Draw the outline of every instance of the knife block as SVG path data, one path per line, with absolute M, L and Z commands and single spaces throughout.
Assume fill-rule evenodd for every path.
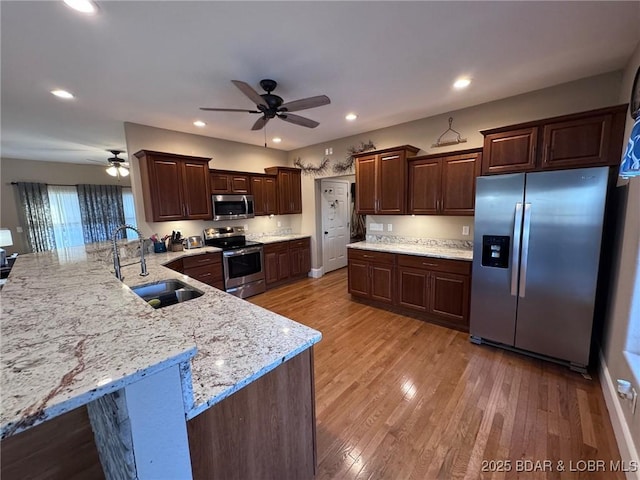
M 184 248 L 182 243 L 178 243 L 172 244 L 174 243 L 169 243 L 169 250 L 173 252 L 183 251 Z

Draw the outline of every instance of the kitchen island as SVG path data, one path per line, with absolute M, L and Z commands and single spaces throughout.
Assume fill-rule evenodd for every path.
M 124 282 L 119 282 L 110 270 L 108 250 L 80 248 L 20 256 L 0 296 L 2 303 L 2 409 L 0 413 L 3 456 L 3 479 L 9 470 L 4 468 L 14 449 L 20 457 L 21 435 L 36 435 L 40 424 L 85 407 L 90 417 L 103 469 L 110 478 L 115 468 L 132 478 L 151 478 L 162 470 L 169 479 L 174 471 L 181 478 L 242 478 L 255 469 L 281 464 L 301 478 L 312 477 L 315 458 L 315 422 L 313 400 L 313 345 L 321 339 L 320 333 L 162 266 L 182 256 L 217 251 L 211 248 L 148 255 L 147 262 L 149 276 L 141 277 L 139 264 L 123 267 Z M 204 293 L 201 297 L 157 310 L 136 295 L 129 287 L 174 278 Z M 123 438 L 124 446 L 103 445 L 114 437 Z M 130 434 L 121 427 L 124 414 L 130 418 Z M 301 465 L 294 465 L 288 455 L 299 454 Z M 37 456 L 31 451 L 28 463 L 37 462 Z M 166 470 L 158 469 L 161 464 L 172 464 Z

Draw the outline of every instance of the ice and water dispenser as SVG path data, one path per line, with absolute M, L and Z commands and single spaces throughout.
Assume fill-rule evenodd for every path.
M 499 268 L 509 268 L 509 254 L 510 236 L 483 235 L 482 240 L 482 257 L 481 264 L 484 266 Z

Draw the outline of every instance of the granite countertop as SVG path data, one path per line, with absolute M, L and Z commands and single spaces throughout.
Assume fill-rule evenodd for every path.
M 187 255 L 195 255 L 219 250 L 212 247 L 147 255 L 148 277 L 140 277 L 140 264 L 123 267 L 124 283 L 118 282 L 102 253 L 77 247 L 56 252 L 21 255 L 16 262 L 8 281 L 0 292 L 2 315 L 2 404 L 0 414 L 0 430 L 3 438 L 45 421 L 139 380 L 144 376 L 176 364 L 181 364 L 186 417 L 191 418 L 320 340 L 321 333 L 218 290 L 163 266 L 168 262 Z M 156 310 L 131 291 L 128 287 L 175 277 L 205 293 L 202 297 Z
M 309 238 L 312 236 L 308 234 L 247 234 L 247 238 L 259 242 L 266 244 L 301 239 L 305 238 Z
M 433 245 L 414 243 L 387 243 L 364 241 L 348 244 L 348 248 L 368 250 L 412 255 L 457 260 L 472 261 L 473 255 L 473 249 L 463 248 L 441 244 L 431 244 Z

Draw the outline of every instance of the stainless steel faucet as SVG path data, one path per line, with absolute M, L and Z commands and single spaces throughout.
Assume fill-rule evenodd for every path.
M 121 273 L 121 267 L 132 265 L 136 263 L 141 263 L 141 271 L 140 276 L 147 276 L 148 274 L 144 254 L 144 240 L 140 231 L 135 227 L 127 224 L 123 224 L 116 228 L 112 234 L 113 250 L 113 258 L 115 274 L 118 279 L 122 281 L 123 277 Z M 141 258 L 139 262 L 135 262 L 124 265 L 120 265 L 120 259 L 116 242 L 117 235 L 120 231 L 128 229 L 135 231 L 138 235 L 140 243 L 140 254 Z

